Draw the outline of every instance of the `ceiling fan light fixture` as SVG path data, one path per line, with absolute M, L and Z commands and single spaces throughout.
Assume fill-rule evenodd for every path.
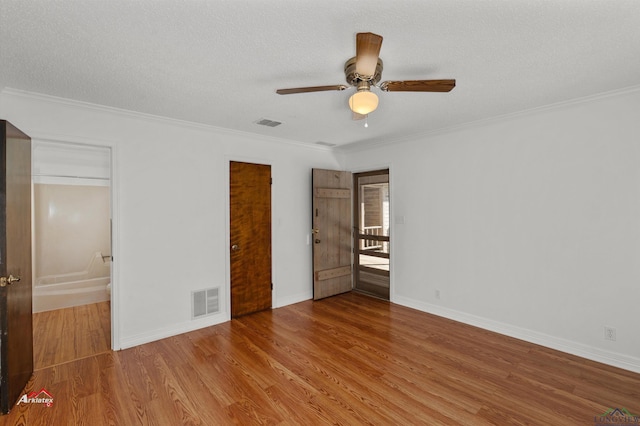
M 368 32 L 356 34 L 356 55 L 345 62 L 344 72 L 347 85 L 333 85 L 302 87 L 275 90 L 277 94 L 284 95 L 300 93 L 342 90 L 352 87 L 357 87 L 357 92 L 349 98 L 349 107 L 353 113 L 352 120 L 360 120 L 366 117 L 378 107 L 378 96 L 371 92 L 371 88 L 375 87 L 384 92 L 450 92 L 455 86 L 457 82 L 453 79 L 385 81 L 380 83 L 383 67 L 383 63 L 379 56 L 383 38 L 379 35 Z
M 363 115 L 367 115 L 372 112 L 377 108 L 378 104 L 378 98 L 376 94 L 368 90 L 360 90 L 349 98 L 349 105 L 351 110 L 356 113 Z

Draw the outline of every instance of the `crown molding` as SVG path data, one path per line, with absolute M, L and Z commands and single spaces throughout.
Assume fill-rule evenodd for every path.
M 222 134 L 245 138 L 258 141 L 294 146 L 302 148 L 323 151 L 332 151 L 333 147 L 305 143 L 298 141 L 225 128 L 211 125 L 144 113 L 65 98 L 6 87 L 0 91 L 0 95 L 12 96 L 29 100 L 57 105 L 83 110 L 89 110 L 97 112 L 136 120 L 140 120 L 179 127 L 191 130 L 196 130 L 209 133 Z M 59 136 L 44 136 L 45 139 L 54 139 L 59 138 Z
M 380 141 L 361 141 L 332 148 L 343 153 L 354 153 L 380 147 L 405 143 L 436 136 L 450 134 L 455 132 L 483 127 L 492 124 L 523 117 L 532 116 L 547 112 L 560 110 L 579 105 L 585 104 L 604 99 L 632 94 L 640 91 L 640 85 L 629 87 L 587 96 L 537 107 L 478 120 L 433 130 L 426 132 L 414 134 L 395 139 Z

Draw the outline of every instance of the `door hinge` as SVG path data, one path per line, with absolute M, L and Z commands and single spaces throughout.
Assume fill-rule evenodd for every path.
M 274 183 L 273 182 L 273 180 L 271 177 L 270 179 L 270 184 Z
M 273 287 L 273 283 L 271 283 L 271 290 L 273 290 L 274 286 Z

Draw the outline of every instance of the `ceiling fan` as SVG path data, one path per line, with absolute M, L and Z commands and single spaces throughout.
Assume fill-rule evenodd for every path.
M 370 90 L 374 86 L 383 91 L 390 92 L 450 92 L 455 86 L 455 79 L 425 80 L 386 81 L 380 83 L 383 66 L 382 61 L 379 57 L 382 41 L 382 36 L 368 32 L 356 34 L 356 56 L 348 60 L 345 64 L 344 69 L 347 84 L 280 89 L 275 92 L 281 95 L 325 91 L 343 91 L 351 86 L 356 87 L 357 92 L 349 98 L 349 105 L 354 114 L 354 119 L 361 119 L 376 109 L 378 105 L 378 96 Z

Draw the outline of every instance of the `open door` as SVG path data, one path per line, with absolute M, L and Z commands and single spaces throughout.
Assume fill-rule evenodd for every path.
M 5 415 L 19 398 L 33 371 L 32 287 L 31 236 L 31 142 L 30 138 L 8 122 L 0 119 L 0 319 L 0 412 Z
M 313 253 L 313 295 L 314 301 L 320 299 L 352 290 L 352 225 L 351 220 L 352 194 L 352 174 L 348 172 L 317 169 L 313 169 L 312 173 L 313 213 L 313 229 L 312 233 Z

